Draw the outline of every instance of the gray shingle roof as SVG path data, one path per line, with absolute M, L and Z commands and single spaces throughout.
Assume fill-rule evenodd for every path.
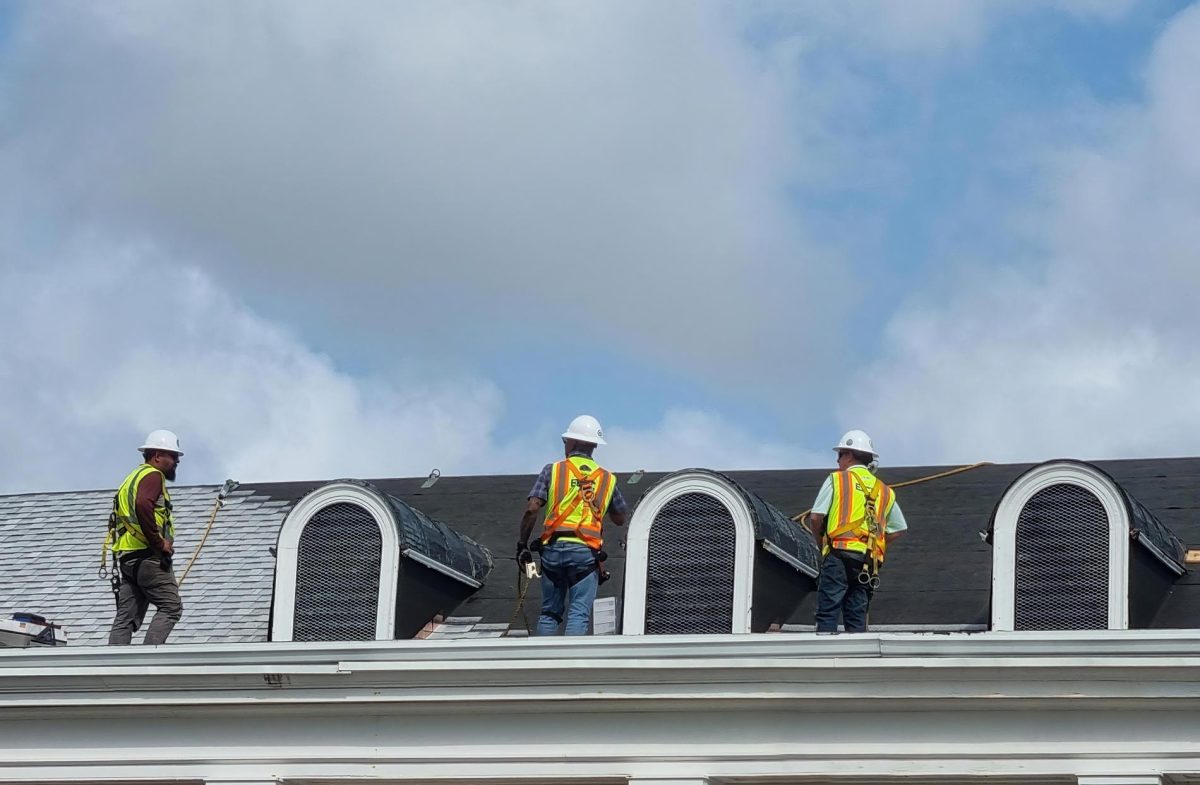
M 878 625 L 986 625 L 989 618 L 991 550 L 978 536 L 987 526 L 993 506 L 1014 478 L 1030 468 L 1030 463 L 991 466 L 898 491 L 911 530 L 889 556 L 884 583 L 872 604 L 871 622 Z M 107 582 L 95 578 L 112 490 L 0 497 L 0 615 L 22 610 L 39 613 L 67 627 L 72 645 L 104 643 L 114 610 Z M 247 483 L 228 500 L 199 559 L 183 587 L 185 614 L 171 642 L 258 641 L 267 639 L 275 558 L 266 550 L 275 544 L 279 527 L 292 505 L 321 482 Z M 432 488 L 420 489 L 424 478 L 379 479 L 372 484 L 491 549 L 498 561 L 483 587 L 455 612 L 464 617 L 481 617 L 484 624 L 506 623 L 513 615 L 517 592 L 515 563 L 508 558 L 533 475 L 444 477 Z M 1190 547 L 1200 546 L 1200 458 L 1096 462 Z M 809 508 L 829 469 L 811 470 L 728 472 L 729 478 L 788 515 Z M 218 486 L 173 488 L 178 516 L 177 574 L 181 573 L 203 532 Z M 1200 627 L 1200 574 L 1194 568 L 1177 581 L 1152 626 L 1158 628 Z M 601 587 L 600 596 L 621 595 L 624 529 L 605 529 L 612 580 Z M 950 467 L 886 467 L 879 474 L 890 483 L 922 477 Z M 664 474 L 650 474 L 631 487 L 621 475 L 622 491 L 632 505 Z M 793 625 L 811 625 L 813 609 L 810 597 L 788 621 Z M 528 592 L 525 615 L 535 618 L 540 596 L 536 584 Z M 25 528 L 38 526 L 34 537 Z
M 108 581 L 98 578 L 101 548 L 111 506 L 112 490 L 0 497 L 0 538 L 5 544 L 0 550 L 0 616 L 23 610 L 40 614 L 66 627 L 71 645 L 105 644 L 115 607 Z M 182 587 L 185 614 L 170 638 L 175 643 L 266 641 L 275 563 L 267 548 L 275 544 L 278 529 L 292 501 L 272 499 L 245 489 L 229 496 L 200 555 Z M 182 574 L 208 521 L 219 485 L 172 489 L 177 531 L 176 575 Z

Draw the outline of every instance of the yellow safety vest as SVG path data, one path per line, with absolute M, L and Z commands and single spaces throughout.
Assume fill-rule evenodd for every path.
M 616 488 L 615 475 L 598 466 L 590 457 L 574 455 L 552 465 L 544 528 L 540 539 L 545 545 L 556 532 L 559 540 L 580 542 L 595 550 L 602 548 L 602 523 Z
M 125 479 L 116 493 L 113 504 L 113 529 L 110 535 L 113 542 L 111 548 L 114 553 L 120 553 L 147 549 L 149 546 L 137 517 L 136 510 L 137 491 L 142 480 L 151 473 L 157 472 L 161 475 L 161 470 L 147 464 L 142 464 L 132 471 Z M 155 520 L 165 540 L 172 541 L 174 537 L 172 507 L 165 476 L 163 476 L 163 491 L 155 505 Z
M 882 564 L 886 548 L 886 519 L 895 503 L 895 495 L 891 488 L 874 476 L 865 466 L 858 465 L 832 474 L 833 492 L 832 501 L 826 521 L 827 535 L 822 554 L 826 554 L 833 548 L 867 554 L 877 565 Z

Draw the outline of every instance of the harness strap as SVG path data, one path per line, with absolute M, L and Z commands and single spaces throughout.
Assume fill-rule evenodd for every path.
M 585 502 L 598 526 L 602 525 L 601 509 L 597 498 L 604 498 L 607 494 L 612 475 L 599 467 L 589 475 L 584 475 L 570 460 L 562 461 L 566 466 L 567 472 L 579 481 L 579 492 L 568 506 L 559 508 L 552 518 L 547 520 L 544 529 L 551 534 Z M 556 500 L 561 500 L 564 496 L 568 482 L 565 473 L 559 472 L 559 492 Z M 596 494 L 595 479 L 598 475 L 602 482 L 602 494 Z M 577 532 L 584 525 L 581 520 L 571 530 Z

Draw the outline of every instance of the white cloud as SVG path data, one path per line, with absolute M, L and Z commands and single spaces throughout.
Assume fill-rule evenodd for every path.
M 6 446 L 0 485 L 9 491 L 106 486 L 133 460 L 143 431 L 169 426 L 180 434 L 187 452 L 179 481 L 210 481 L 224 475 L 250 480 L 417 474 L 436 464 L 451 467 L 467 464 L 480 444 L 486 444 L 503 402 L 494 386 L 483 380 L 360 379 L 340 371 L 330 359 L 308 350 L 295 336 L 250 312 L 196 270 L 171 268 L 152 250 L 122 252 L 117 258 L 0 275 L 0 320 L 5 335 L 25 337 L 5 349 L 0 382 L 7 391 L 0 427 Z
M 46 2 L 31 5 L 8 53 L 10 80 L 3 94 L 12 132 L 0 155 L 0 202 L 19 220 L 82 224 L 117 240 L 143 236 L 222 275 L 236 275 L 243 292 L 262 299 L 285 280 L 292 297 L 313 299 L 307 318 L 333 324 L 350 317 L 404 340 L 433 322 L 450 350 L 470 351 L 481 329 L 529 336 L 544 324 L 584 322 L 645 358 L 724 379 L 729 364 L 754 364 L 808 343 L 804 311 L 789 307 L 800 286 L 843 286 L 801 238 L 784 193 L 794 166 L 784 64 L 758 57 L 720 3 L 216 3 L 115 2 L 92 6 Z
M 828 457 L 823 453 L 817 455 L 796 445 L 757 439 L 716 413 L 690 410 L 668 410 L 659 424 L 647 430 L 636 430 L 623 427 L 609 428 L 607 432 L 610 445 L 604 449 L 603 460 L 609 465 L 623 469 L 672 470 L 691 467 L 730 469 L 792 468 L 798 466 L 818 465 Z
M 534 472 L 559 452 L 558 429 L 540 427 L 526 436 L 502 441 L 493 435 L 504 406 L 503 396 L 489 380 L 407 374 L 405 358 L 394 358 L 394 372 L 385 377 L 352 376 L 291 333 L 235 300 L 207 275 L 145 246 L 106 255 L 40 264 L 37 269 L 0 270 L 0 333 L 13 337 L 0 355 L 0 386 L 7 391 L 0 413 L 0 492 L 108 487 L 137 459 L 136 448 L 145 432 L 164 426 L 179 432 L 187 453 L 178 476 L 181 483 L 213 482 L 228 477 L 249 481 L 422 475 L 435 466 L 446 474 Z M 736 468 L 789 465 L 799 454 L 780 445 L 763 444 L 715 414 L 669 410 L 661 423 L 645 430 L 615 425 L 603 461 L 614 468 L 672 469 L 690 465 Z
M 940 56 L 968 51 L 979 44 L 995 25 L 1006 18 L 1040 12 L 1060 12 L 1079 17 L 1112 21 L 1126 14 L 1135 4 L 1134 0 L 945 0 L 907 0 L 901 3 L 890 0 L 819 0 L 800 4 L 790 3 L 782 5 L 782 14 L 798 21 L 815 33 L 826 36 L 842 45 L 850 42 L 859 49 L 853 56 L 865 59 L 880 57 L 911 56 Z
M 1200 319 L 1195 299 L 1200 287 L 1200 102 L 1195 101 L 1195 75 L 1200 69 L 1200 5 L 1179 14 L 1158 41 L 1149 64 L 1146 105 L 1111 112 L 1102 144 L 1060 149 L 1051 154 L 1044 204 L 1037 205 L 1035 221 L 1024 215 L 1039 253 L 1004 268 L 963 270 L 954 285 L 917 296 L 888 327 L 883 359 L 863 373 L 841 417 L 873 429 L 878 442 L 904 461 L 947 460 L 1130 457 L 1200 453 L 1200 372 L 1195 345 Z

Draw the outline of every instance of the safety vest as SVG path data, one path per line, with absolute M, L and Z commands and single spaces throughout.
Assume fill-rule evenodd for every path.
M 137 491 L 142 480 L 150 474 L 161 470 L 147 464 L 142 464 L 133 470 L 122 483 L 115 495 L 113 505 L 113 530 L 109 533 L 112 540 L 112 552 L 119 553 L 147 549 L 149 546 L 137 517 L 136 510 Z M 155 506 L 155 520 L 165 540 L 173 541 L 173 528 L 172 505 L 166 485 L 166 479 L 163 475 L 163 490 Z
M 895 503 L 895 495 L 891 488 L 874 476 L 865 466 L 858 465 L 832 474 L 833 492 L 832 501 L 827 518 L 827 535 L 822 554 L 827 554 L 833 548 L 867 554 L 877 565 L 882 564 L 886 548 L 886 534 L 885 529 L 887 517 Z
M 545 545 L 556 532 L 559 540 L 578 541 L 595 550 L 602 548 L 602 523 L 616 488 L 615 478 L 611 473 L 600 467 L 590 457 L 575 455 L 552 465 L 544 528 L 540 539 Z

